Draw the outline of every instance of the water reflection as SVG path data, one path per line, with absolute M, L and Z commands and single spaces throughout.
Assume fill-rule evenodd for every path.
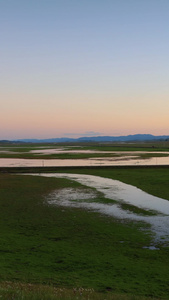
M 70 153 L 79 154 L 94 154 L 109 153 L 109 154 L 112 153 L 116 153 L 113 151 L 105 151 L 89 150 L 77 150 L 71 149 L 71 150 L 67 147 L 65 148 L 61 148 L 45 149 L 41 149 L 31 150 L 30 153 L 39 154 L 44 154 L 42 155 L 47 154 L 45 155 L 54 154 L 61 154 L 65 153 L 66 154 Z
M 90 188 L 95 188 L 97 191 L 102 193 L 105 197 L 109 199 L 115 200 L 120 203 L 118 204 L 111 203 L 107 204 L 94 202 L 91 200 L 96 196 L 93 194 L 89 196 L 87 191 L 84 197 L 78 193 L 78 191 L 63 189 L 58 192 L 58 189 L 55 194 L 55 192 L 49 195 L 48 199 L 49 203 L 63 205 L 68 206 L 81 207 L 94 210 L 109 215 L 111 215 L 120 219 L 128 219 L 136 221 L 141 221 L 149 223 L 153 232 L 155 233 L 155 237 L 154 241 L 157 242 L 163 241 L 169 242 L 169 201 L 150 195 L 139 189 L 133 186 L 123 183 L 119 181 L 101 177 L 97 176 L 78 174 L 57 173 L 45 174 L 44 173 L 40 176 L 51 177 L 57 177 L 67 178 L 78 182 Z M 121 202 L 131 204 L 140 208 L 147 210 L 155 210 L 157 214 L 152 216 L 139 215 L 130 211 L 122 209 L 119 205 Z M 84 199 L 88 199 L 88 202 L 84 201 Z M 37 176 L 39 174 L 31 174 Z M 73 201 L 77 199 L 81 201 Z
M 52 154 L 61 154 L 65 153 L 65 154 L 69 153 L 78 154 L 112 154 L 126 156 L 130 155 L 145 154 L 150 153 L 152 152 L 142 151 L 100 151 L 98 150 L 76 149 L 72 147 L 69 148 L 68 146 L 66 147 L 42 149 L 31 150 L 30 153 L 47 155 Z M 158 154 L 168 154 L 169 156 L 169 152 L 167 151 L 159 152 L 161 151 L 154 151 L 151 153 Z
M 38 159 L 30 159 L 8 158 L 0 158 L 0 167 L 27 167 L 32 166 L 36 167 L 43 166 L 64 166 L 117 166 L 122 166 L 147 165 L 147 166 L 152 165 L 169 165 L 169 157 L 154 157 L 146 159 L 140 159 L 139 157 L 133 156 L 122 156 L 124 157 L 120 157 L 98 158 L 76 159 L 42 159 L 44 160 Z

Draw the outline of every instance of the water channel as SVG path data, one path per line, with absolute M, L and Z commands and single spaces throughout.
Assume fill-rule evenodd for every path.
M 169 201 L 151 195 L 133 186 L 121 182 L 117 180 L 114 180 L 98 176 L 79 174 L 57 173 L 44 173 L 40 174 L 30 174 L 36 176 L 54 177 L 59 178 L 59 177 L 74 180 L 87 187 L 85 190 L 68 188 L 57 190 L 46 197 L 46 202 L 52 205 L 57 205 L 77 207 L 94 210 L 107 215 L 115 217 L 119 219 L 126 220 L 140 221 L 149 224 L 154 235 L 154 244 L 153 246 L 160 242 L 169 244 Z M 155 212 L 155 215 L 145 215 L 134 213 L 126 209 L 122 209 L 120 205 L 122 203 L 130 204 L 142 209 Z M 103 194 L 106 199 L 115 200 L 117 202 L 101 203 L 97 203 L 98 192 Z
M 134 166 L 145 165 L 143 166 L 158 165 L 169 165 L 169 157 L 153 157 L 146 159 L 140 159 L 139 157 L 133 156 L 124 156 L 120 157 L 113 157 L 107 158 L 103 157 L 99 158 L 98 157 L 94 158 L 78 159 L 31 159 L 9 158 L 0 158 L 0 167 L 34 167 L 45 166 L 47 167 L 52 166 L 57 167 L 57 166 L 61 167 L 68 166 L 124 166 Z

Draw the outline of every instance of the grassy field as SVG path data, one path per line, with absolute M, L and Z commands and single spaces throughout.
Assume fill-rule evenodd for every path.
M 27 290 L 30 283 L 34 286 L 43 285 L 42 289 L 49 285 L 51 295 L 44 299 L 70 299 L 83 299 L 79 294 L 74 295 L 73 288 L 83 288 L 86 294 L 83 294 L 84 299 L 140 299 L 144 297 L 155 297 L 161 299 L 168 299 L 169 291 L 169 272 L 168 268 L 169 258 L 169 248 L 160 246 L 160 250 L 152 251 L 143 247 L 149 245 L 152 237 L 139 229 L 139 225 L 132 222 L 121 222 L 111 217 L 107 217 L 95 212 L 75 208 L 56 206 L 49 206 L 45 200 L 48 194 L 55 190 L 67 187 L 77 187 L 83 190 L 84 186 L 70 180 L 52 178 L 24 176 L 18 174 L 0 173 L 0 264 L 1 268 L 0 275 L 0 295 L 3 300 L 9 292 L 15 293 L 17 298 L 5 298 L 9 299 L 25 299 L 29 296 Z M 150 193 L 169 200 L 169 168 L 126 168 L 62 168 L 59 172 L 68 172 L 98 175 L 116 179 L 135 185 Z M 64 288 L 64 293 L 55 295 L 54 289 Z M 29 299 L 43 299 L 35 290 L 35 298 L 31 295 Z M 24 292 L 15 286 L 21 284 L 25 284 Z M 87 296 L 88 290 L 96 291 Z M 16 295 L 19 293 L 24 294 L 24 298 Z M 131 294 L 138 296 L 132 298 Z M 39 170 L 35 167 L 34 171 Z

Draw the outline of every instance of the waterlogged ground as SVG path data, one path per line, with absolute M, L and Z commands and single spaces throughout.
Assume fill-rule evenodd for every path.
M 61 173 L 44 173 L 37 176 L 53 177 L 60 178 L 58 177 L 74 180 L 87 187 L 83 189 L 77 189 L 67 188 L 58 190 L 49 194 L 46 200 L 49 204 L 54 205 L 77 207 L 94 210 L 107 215 L 115 217 L 122 220 L 128 220 L 144 222 L 150 226 L 153 234 L 154 234 L 154 246 L 160 242 L 167 244 L 169 243 L 169 201 L 151 195 L 133 186 L 123 183 L 119 181 L 92 175 L 73 174 Z M 138 208 L 138 210 L 130 211 L 132 207 Z
M 84 147 L 71 147 L 67 146 L 63 147 L 50 148 L 49 146 L 43 147 L 39 146 L 33 147 L 13 147 L 0 147 L 0 167 L 21 167 L 32 166 L 36 167 L 41 166 L 109 166 L 113 165 L 117 166 L 128 165 L 169 165 L 169 151 L 156 151 L 151 149 L 151 151 L 113 151 L 105 150 L 87 149 Z

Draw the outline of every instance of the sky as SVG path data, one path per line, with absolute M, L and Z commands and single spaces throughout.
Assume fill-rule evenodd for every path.
M 163 0 L 28 0 L 0 0 L 0 97 L 1 101 L 0 118 L 0 139 L 43 138 L 70 137 L 107 135 L 116 136 L 141 133 L 139 134 L 169 135 L 169 0 Z

